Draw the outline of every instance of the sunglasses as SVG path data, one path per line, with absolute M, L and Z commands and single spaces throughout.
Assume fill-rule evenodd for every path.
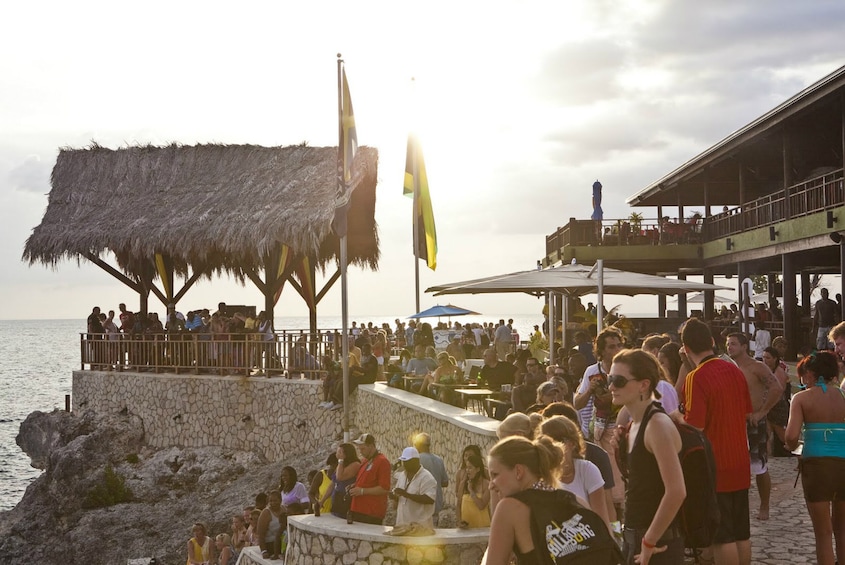
M 615 389 L 620 389 L 625 387 L 630 381 L 637 380 L 635 379 L 629 379 L 622 375 L 609 375 L 609 384 L 613 385 Z

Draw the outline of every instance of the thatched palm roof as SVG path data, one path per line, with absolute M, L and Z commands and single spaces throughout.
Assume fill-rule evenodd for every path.
M 171 256 L 178 271 L 183 273 L 188 265 L 208 271 L 225 270 L 241 276 L 244 269 L 258 269 L 266 256 L 285 243 L 296 253 L 310 253 L 322 267 L 338 255 L 338 239 L 330 230 L 336 204 L 337 150 L 332 147 L 266 147 L 247 145 L 149 146 L 108 149 L 96 145 L 85 149 L 61 149 L 53 171 L 48 206 L 43 218 L 26 242 L 23 260 L 55 266 L 62 258 L 77 259 L 112 251 L 124 271 L 133 275 L 158 252 Z M 361 147 L 356 155 L 353 199 L 349 215 L 348 250 L 350 261 L 376 269 L 379 256 L 377 227 L 374 218 L 377 171 L 377 149 Z

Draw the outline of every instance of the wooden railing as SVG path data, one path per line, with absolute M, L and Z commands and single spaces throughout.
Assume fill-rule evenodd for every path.
M 208 374 L 258 375 L 319 378 L 325 369 L 324 356 L 336 361 L 339 357 L 339 333 L 333 330 L 312 334 L 300 331 L 283 331 L 275 333 L 272 340 L 265 340 L 261 333 L 217 334 L 182 332 L 178 333 L 118 334 L 80 334 L 81 368 L 96 370 L 139 371 Z
M 635 223 L 629 218 L 598 221 L 570 219 L 569 223 L 546 237 L 546 255 L 562 259 L 562 249 L 568 246 L 592 246 L 698 244 L 756 228 L 772 225 L 785 220 L 819 212 L 839 206 L 845 205 L 845 187 L 843 183 L 843 169 L 838 169 L 746 203 L 740 207 L 705 218 L 681 220 L 674 222 L 646 219 Z

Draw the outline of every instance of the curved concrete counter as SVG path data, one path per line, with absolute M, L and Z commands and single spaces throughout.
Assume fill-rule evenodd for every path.
M 385 535 L 392 527 L 370 525 L 361 523 L 347 524 L 345 520 L 332 516 L 297 515 L 288 517 L 289 543 L 285 561 L 286 565 L 352 564 L 383 565 L 406 563 L 412 564 L 445 564 L 478 565 L 489 540 L 489 528 L 465 530 L 455 529 L 437 529 L 434 536 L 402 537 Z

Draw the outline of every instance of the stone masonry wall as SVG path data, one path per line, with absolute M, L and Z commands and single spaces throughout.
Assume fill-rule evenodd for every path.
M 74 371 L 72 405 L 74 411 L 94 410 L 101 413 L 128 411 L 142 418 L 147 442 L 154 447 L 199 447 L 216 446 L 257 452 L 272 460 L 324 450 L 337 444 L 342 435 L 342 411 L 329 411 L 316 406 L 321 400 L 321 381 L 278 378 L 94 371 Z M 395 460 L 417 432 L 425 431 L 432 436 L 432 452 L 443 457 L 451 482 L 459 468 L 461 453 L 466 445 L 477 444 L 485 452 L 495 443 L 498 421 L 414 394 L 377 383 L 359 386 L 350 399 L 350 421 L 353 435 L 369 431 L 376 437 L 379 449 L 391 460 Z M 455 506 L 454 487 L 444 490 L 444 504 Z
M 397 459 L 403 448 L 411 445 L 411 439 L 417 432 L 428 432 L 432 438 L 431 452 L 443 458 L 450 480 L 450 487 L 444 490 L 444 501 L 446 505 L 455 505 L 454 478 L 459 468 L 462 451 L 469 444 L 479 445 L 484 454 L 497 442 L 495 431 L 500 422 L 419 395 L 388 387 L 380 383 L 359 387 L 356 425 L 360 433 L 369 432 L 375 436 L 378 448 L 392 461 Z
M 73 371 L 73 411 L 93 410 L 103 413 L 129 411 L 143 419 L 146 441 L 154 447 L 194 447 L 218 446 L 261 453 L 269 460 L 282 460 L 287 456 L 311 453 L 324 450 L 337 443 L 342 434 L 342 411 L 328 411 L 317 406 L 321 399 L 321 381 L 277 378 L 91 371 Z M 354 422 L 354 395 L 350 420 Z

